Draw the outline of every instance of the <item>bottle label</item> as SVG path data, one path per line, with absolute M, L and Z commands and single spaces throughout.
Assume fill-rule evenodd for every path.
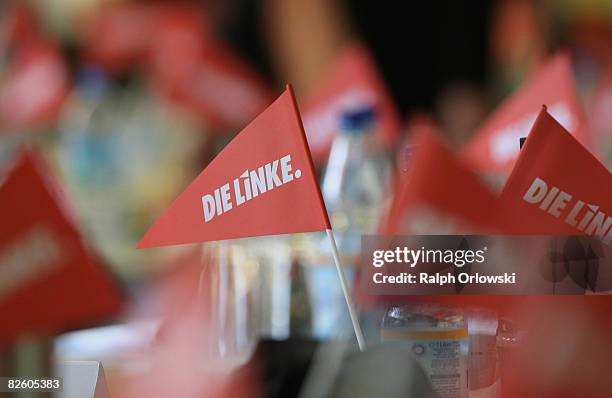
M 433 387 L 440 398 L 467 398 L 469 393 L 467 370 L 468 344 L 467 330 L 463 329 L 458 330 L 436 331 L 421 331 L 411 332 L 399 330 L 387 330 L 382 332 L 383 341 L 395 341 L 410 349 L 412 355 L 428 376 Z

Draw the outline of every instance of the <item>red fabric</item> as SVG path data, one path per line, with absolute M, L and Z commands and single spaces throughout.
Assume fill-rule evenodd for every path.
M 0 127 L 23 129 L 42 124 L 53 122 L 57 117 L 70 89 L 68 73 L 66 66 L 58 49 L 52 44 L 42 41 L 32 41 L 16 49 L 15 57 L 11 61 L 5 80 L 0 91 Z
M 560 53 L 552 58 L 529 80 L 525 83 L 498 108 L 482 125 L 476 132 L 473 138 L 464 149 L 464 156 L 477 171 L 486 173 L 507 175 L 511 171 L 519 152 L 519 138 L 526 136 L 531 128 L 539 110 L 543 104 L 547 105 L 551 113 L 580 141 L 587 145 L 586 129 L 584 123 L 585 119 L 577 97 L 573 76 L 571 60 L 568 54 Z
M 14 47 L 28 43 L 39 41 L 43 35 L 41 31 L 40 22 L 31 6 L 23 2 L 18 3 L 14 2 L 4 10 L 5 14 L 2 19 L 4 25 L 5 43 L 2 44 Z
M 494 193 L 432 132 L 426 129 L 419 131 L 413 141 L 414 154 L 409 162 L 407 172 L 402 176 L 386 222 L 381 231 L 386 234 L 419 233 L 423 234 L 497 232 L 503 231 L 504 226 L 497 199 Z M 420 222 L 417 218 L 423 216 L 423 212 L 435 216 L 435 219 L 425 219 Z M 431 221 L 431 225 L 426 226 L 427 230 L 420 229 L 415 223 L 422 224 Z M 436 220 L 443 222 L 445 226 L 437 225 Z
M 330 226 L 314 172 L 301 122 L 292 92 L 289 88 L 247 127 L 235 137 L 159 218 L 147 232 L 140 243 L 139 248 L 267 235 L 325 230 Z M 251 199 L 241 202 L 240 198 L 247 199 L 246 179 L 240 177 L 247 169 L 250 173 Z M 264 176 L 262 191 L 255 196 L 255 174 Z M 282 177 L 282 158 L 286 159 L 289 154 L 291 170 L 286 173 L 287 178 Z M 227 197 L 224 204 L 219 200 L 223 186 L 227 187 Z M 214 200 L 214 214 L 207 222 L 205 210 L 213 206 Z M 205 196 L 211 200 L 204 204 Z M 217 213 L 218 209 L 223 209 L 222 214 Z M 238 184 L 240 192 L 235 189 Z
M 160 7 L 142 3 L 122 2 L 111 5 L 106 5 L 98 10 L 95 15 L 88 19 L 83 27 L 82 35 L 84 42 L 84 56 L 87 61 L 101 65 L 112 73 L 123 73 L 129 71 L 136 65 L 144 61 L 148 49 L 153 38 L 151 34 L 155 18 L 160 14 Z
M 261 378 L 257 366 L 242 366 L 237 372 L 232 351 L 226 359 L 219 351 L 220 343 L 231 338 L 233 332 L 224 321 L 227 315 L 219 313 L 219 286 L 220 248 L 210 244 L 204 251 L 199 247 L 189 251 L 175 260 L 170 270 L 159 275 L 151 289 L 145 293 L 144 306 L 136 313 L 137 317 L 150 318 L 151 303 L 155 305 L 153 314 L 161 317 L 162 321 L 154 340 L 145 350 L 138 352 L 138 358 L 150 364 L 144 371 L 127 374 L 116 383 L 113 396 L 124 398 L 139 398 L 143 397 L 162 398 L 173 396 L 185 398 L 261 397 Z
M 357 106 L 369 105 L 375 107 L 378 113 L 378 129 L 390 146 L 394 144 L 398 137 L 401 127 L 401 122 L 398 114 L 372 57 L 363 45 L 354 44 L 343 51 L 317 86 L 306 98 L 304 105 L 304 124 L 313 156 L 317 161 L 324 160 L 328 153 L 333 139 L 339 130 L 340 117 L 343 112 Z
M 92 323 L 117 314 L 121 307 L 122 299 L 117 288 L 95 257 L 88 252 L 61 198 L 57 196 L 58 189 L 48 173 L 48 169 L 37 153 L 25 151 L 20 157 L 0 188 L 0 291 L 0 346 L 11 343 L 22 334 L 37 335 L 46 335 Z
M 191 113 L 204 124 L 223 130 L 234 130 L 242 127 L 264 109 L 272 99 L 271 91 L 266 81 L 257 73 L 253 67 L 218 39 L 209 28 L 206 20 L 197 7 L 184 4 L 169 4 L 124 3 L 105 8 L 91 20 L 85 30 L 87 59 L 102 65 L 112 73 L 122 73 L 137 67 L 144 67 L 155 89 L 168 100 Z
M 590 221 L 581 230 L 580 225 L 592 206 L 595 213 L 591 221 L 602 220 L 605 225 L 608 219 L 612 225 L 612 176 L 605 166 L 601 163 L 554 119 L 544 108 L 540 113 L 501 195 L 502 205 L 509 211 L 513 212 L 520 223 L 515 227 L 516 233 L 527 234 L 564 234 L 589 233 Z M 536 190 L 536 177 L 545 182 L 546 188 L 542 191 Z M 553 188 L 560 190 L 555 197 L 547 198 L 553 192 Z M 566 201 L 560 202 L 564 196 Z M 546 206 L 547 199 L 551 203 Z M 561 192 L 567 193 L 561 197 Z M 578 201 L 583 201 L 582 207 Z
M 164 13 L 156 19 L 153 28 L 155 39 L 149 50 L 150 71 L 153 84 L 160 93 L 173 102 L 191 112 L 204 122 L 217 128 L 233 130 L 244 127 L 248 122 L 265 109 L 266 105 L 273 100 L 273 95 L 266 81 L 244 60 L 214 37 L 203 19 L 193 10 L 186 8 L 178 8 Z

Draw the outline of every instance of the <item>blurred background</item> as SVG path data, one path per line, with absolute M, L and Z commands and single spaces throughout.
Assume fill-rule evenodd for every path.
M 409 6 L 358 1 L 248 1 L 166 1 L 64 0 L 34 1 L 4 1 L 1 6 L 0 66 L 2 90 L 0 101 L 0 164 L 5 165 L 23 142 L 36 141 L 44 148 L 73 198 L 85 230 L 122 278 L 136 280 L 155 268 L 145 254 L 131 250 L 152 221 L 230 139 L 290 82 L 295 88 L 300 104 L 308 104 L 346 47 L 357 41 L 368 47 L 403 124 L 421 117 L 431 117 L 458 150 L 490 112 L 549 55 L 562 48 L 570 51 L 580 95 L 586 108 L 608 77 L 612 61 L 611 2 L 603 0 L 577 1 L 478 1 L 461 4 L 441 2 L 418 2 Z M 220 69 L 217 81 L 192 81 L 192 92 L 184 92 L 183 81 L 198 67 Z M 227 86 L 246 104 L 241 108 L 224 90 Z M 231 108 L 221 115 L 216 107 Z M 400 129 L 401 136 L 408 135 L 407 127 Z M 327 158 L 317 164 L 323 170 Z
M 40 149 L 66 192 L 88 247 L 100 257 L 124 287 L 130 306 L 119 316 L 101 321 L 99 329 L 65 335 L 53 344 L 60 359 L 100 359 L 110 371 L 125 372 L 125 347 L 140 349 L 155 338 L 161 318 L 157 296 L 148 294 L 152 286 L 171 277 L 179 265 L 200 264 L 209 250 L 213 259 L 205 287 L 215 292 L 216 351 L 246 363 L 260 339 L 312 338 L 321 341 L 351 336 L 350 323 L 327 243 L 317 234 L 247 239 L 207 248 L 186 246 L 137 252 L 136 245 L 152 222 L 208 163 L 249 121 L 266 107 L 290 82 L 293 86 L 307 127 L 327 87 L 343 73 L 345 59 L 367 59 L 368 75 L 388 103 L 394 124 L 395 143 L 383 161 L 376 154 L 365 158 L 382 178 L 362 190 L 366 198 L 361 204 L 346 203 L 347 192 L 335 193 L 328 166 L 334 156 L 335 137 L 313 152 L 334 227 L 338 228 L 349 277 L 354 278 L 360 232 L 373 232 L 390 198 L 390 170 L 402 170 L 408 155 L 405 148 L 416 122 L 433 125 L 459 151 L 489 114 L 553 53 L 562 50 L 569 52 L 581 103 L 593 122 L 599 158 L 610 167 L 612 159 L 612 102 L 612 2 L 608 0 L 539 0 L 381 2 L 338 0 L 211 0 L 177 1 L 132 0 L 5 0 L 0 3 L 0 173 L 4 174 L 21 148 L 34 145 Z M 383 309 L 363 319 L 367 339 L 379 341 Z M 333 115 L 343 129 L 355 127 L 344 110 Z M 136 319 L 138 327 L 125 327 Z

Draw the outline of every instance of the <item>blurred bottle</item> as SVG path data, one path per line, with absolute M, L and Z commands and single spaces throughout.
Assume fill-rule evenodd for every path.
M 442 398 L 467 398 L 469 393 L 468 384 L 468 350 L 469 344 L 467 323 L 459 310 L 448 308 L 433 304 L 420 304 L 422 305 L 390 306 L 383 317 L 381 328 L 381 340 L 386 341 L 394 341 L 410 349 L 415 359 L 424 370 L 438 396 Z
M 64 110 L 59 127 L 60 134 L 56 146 L 56 160 L 80 215 L 87 234 L 104 257 L 126 277 L 139 275 L 163 263 L 162 257 L 151 253 L 138 253 L 133 248 L 152 221 L 161 211 L 193 177 L 200 168 L 198 158 L 206 136 L 180 114 L 157 99 L 136 74 L 124 82 L 118 81 L 102 69 L 86 65 L 77 71 L 74 90 Z
M 252 285 L 253 275 L 246 272 L 246 268 L 252 265 L 246 260 L 244 250 L 241 245 L 226 241 L 219 241 L 212 244 L 212 257 L 200 281 L 201 295 L 206 288 L 210 296 L 212 319 L 211 325 L 214 330 L 213 334 L 216 338 L 216 350 L 220 358 L 226 359 L 229 363 L 242 364 L 249 358 L 255 345 L 257 330 L 252 317 L 255 313 L 252 302 L 257 299 L 253 296 Z M 209 285 L 202 288 L 202 284 Z
M 305 274 L 303 269 L 303 265 L 298 257 L 295 255 L 291 263 L 291 269 L 290 271 L 291 277 L 290 312 L 290 319 L 289 326 L 291 336 L 297 336 L 310 337 L 312 332 L 312 309 L 310 299 L 310 293 Z
M 362 234 L 374 233 L 385 210 L 390 190 L 392 172 L 390 156 L 377 130 L 379 124 L 377 114 L 373 106 L 362 106 L 345 111 L 340 118 L 340 131 L 334 138 L 322 182 L 322 193 L 335 234 L 346 276 L 350 284 L 355 277 L 354 266 L 358 260 Z M 350 323 L 332 257 L 332 249 L 328 239 L 325 237 L 312 247 L 319 255 L 309 270 L 309 281 L 318 288 L 311 290 L 314 336 L 321 338 L 333 338 L 350 333 Z M 379 321 L 379 314 L 375 322 Z
M 469 377 L 469 386 L 470 390 L 476 390 L 487 391 L 489 396 L 498 396 L 500 392 L 500 385 L 499 381 L 500 377 L 498 343 L 498 329 L 499 323 L 497 315 L 493 311 L 489 311 L 482 309 L 472 309 L 467 312 L 467 318 L 469 337 L 469 367 L 468 371 Z
M 377 126 L 377 116 L 374 107 L 365 107 L 345 112 L 341 118 L 341 131 L 334 140 L 323 179 L 322 192 L 338 241 L 338 245 L 342 254 L 349 257 L 357 255 L 360 247 L 360 235 L 373 232 L 378 224 L 384 208 L 390 196 L 389 191 L 391 176 L 391 161 L 379 134 L 375 133 Z

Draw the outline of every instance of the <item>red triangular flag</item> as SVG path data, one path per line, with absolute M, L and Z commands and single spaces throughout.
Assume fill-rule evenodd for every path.
M 612 174 L 586 149 L 559 124 L 544 108 L 540 113 L 501 195 L 502 205 L 521 219 L 521 226 L 515 233 L 532 234 L 575 234 L 600 235 L 608 245 L 612 239 Z
M 378 114 L 378 122 L 379 130 L 388 144 L 392 145 L 398 137 L 401 126 L 400 119 L 393 103 L 372 57 L 365 47 L 357 44 L 353 44 L 345 49 L 334 63 L 317 88 L 309 95 L 304 107 L 304 123 L 311 151 L 316 159 L 321 159 L 327 155 L 334 137 L 339 130 L 341 112 L 366 105 L 376 107 Z
M 382 232 L 389 234 L 411 233 L 422 234 L 432 233 L 442 234 L 501 231 L 504 225 L 497 204 L 497 199 L 492 191 L 459 159 L 452 152 L 433 132 L 426 130 L 418 133 L 413 142 L 414 154 L 409 163 L 407 172 L 402 179 L 393 201 L 387 222 Z
M 500 208 L 498 198 L 479 177 L 468 168 L 466 164 L 441 141 L 431 124 L 414 125 L 415 136 L 412 142 L 412 154 L 407 165 L 407 171 L 402 175 L 386 222 L 380 232 L 386 235 L 415 234 L 464 234 L 505 233 L 507 229 L 507 220 Z M 454 306 L 474 306 L 502 310 L 510 305 L 509 301 L 499 296 L 490 297 L 457 295 L 447 296 L 421 296 L 373 295 L 368 292 L 368 284 L 362 277 L 358 283 L 360 305 L 384 302 L 396 303 L 425 301 L 430 303 L 436 302 Z
M 152 79 L 155 87 L 168 99 L 189 111 L 203 122 L 220 129 L 233 130 L 244 125 L 265 109 L 266 105 L 274 98 L 266 81 L 250 64 L 217 38 L 198 11 L 192 7 L 181 5 L 161 6 L 162 11 L 152 25 L 152 33 L 155 38 L 150 44 L 149 54 Z
M 116 285 L 101 267 L 97 259 L 88 252 L 75 225 L 57 195 L 58 188 L 48 172 L 48 167 L 36 152 L 24 151 L 0 187 L 0 275 L 0 311 L 2 322 L 0 329 L 0 346 L 11 343 L 22 334 L 47 335 L 69 328 L 79 327 L 116 314 L 120 308 L 122 300 Z
M 495 175 L 508 175 L 519 153 L 519 138 L 527 136 L 542 104 L 547 104 L 551 114 L 584 144 L 585 138 L 584 116 L 579 103 L 574 82 L 570 56 L 564 52 L 553 57 L 540 69 L 536 75 L 524 84 L 491 115 L 476 132 L 474 137 L 464 150 L 464 156 L 477 171 Z
M 140 248 L 267 235 L 314 231 L 329 229 L 330 225 L 314 171 L 301 121 L 292 91 L 290 86 L 285 92 L 225 147 L 221 152 L 159 218 L 147 232 L 138 246 Z

